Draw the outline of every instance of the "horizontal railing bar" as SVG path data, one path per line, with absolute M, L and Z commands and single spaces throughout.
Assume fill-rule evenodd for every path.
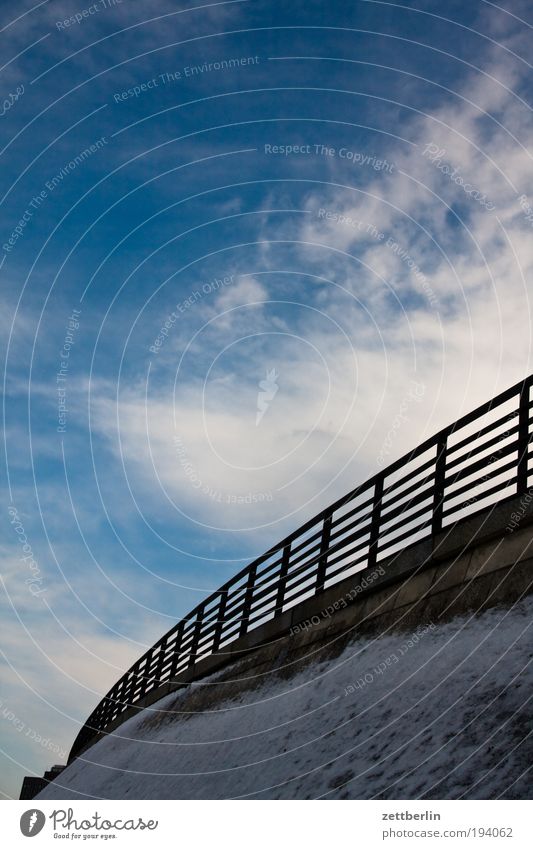
M 238 633 L 240 626 L 240 621 L 236 623 L 230 623 L 230 627 L 224 628 L 222 634 L 221 638 L 221 642 L 231 638 Z
M 389 484 L 383 491 L 383 500 L 393 492 L 418 476 L 428 469 L 433 468 L 434 470 L 436 460 L 435 455 L 414 469 L 408 474 Z M 415 482 L 415 487 L 419 482 Z
M 287 593 L 285 599 L 285 604 L 289 602 L 293 603 L 302 598 L 303 596 L 310 597 L 314 595 L 315 586 L 313 582 L 314 580 L 314 576 L 310 575 L 301 587 L 292 588 L 292 591 Z M 308 584 L 304 590 L 303 588 L 304 584 Z
M 255 601 L 250 610 L 250 616 L 256 613 L 257 611 L 266 607 L 266 608 L 274 610 L 276 607 L 276 592 L 271 593 L 267 594 L 264 597 Z
M 253 606 L 257 602 L 271 594 L 276 592 L 276 587 L 275 585 L 271 587 L 265 587 L 259 592 L 254 594 L 251 604 Z
M 258 569 L 256 573 L 256 578 L 261 578 L 267 575 L 271 572 L 273 572 L 277 569 L 279 569 L 281 565 L 282 557 L 278 557 L 273 563 L 269 563 L 264 569 Z
M 480 438 L 491 432 L 497 428 L 518 418 L 519 411 L 517 407 L 516 409 L 502 417 L 488 424 L 475 433 L 456 443 L 448 448 L 448 455 L 455 453 Z
M 409 486 L 397 493 L 394 499 L 385 500 L 385 496 L 390 493 L 390 489 L 385 492 L 382 500 L 382 505 L 384 509 L 390 505 L 402 499 L 407 495 L 418 490 L 419 489 L 429 483 L 434 485 L 435 477 L 435 458 L 432 458 L 431 463 L 432 470 L 430 474 L 416 481 Z
M 518 434 L 518 424 L 509 431 L 502 434 L 498 434 L 480 445 L 477 445 L 469 451 L 456 458 L 450 463 L 445 464 L 447 473 L 451 469 L 469 460 L 473 457 L 487 450 L 491 447 L 500 443 L 509 438 L 513 435 Z M 518 447 L 518 439 L 515 439 L 512 444 Z
M 331 578 L 356 566 L 363 562 L 367 562 L 367 553 L 352 561 L 349 566 L 345 565 L 338 566 L 336 569 L 328 570 L 326 577 L 326 581 L 329 581 Z
M 278 573 L 273 575 L 269 575 L 263 578 L 263 580 L 257 581 L 254 585 L 254 590 L 256 591 L 262 587 L 270 585 L 271 586 L 277 586 L 279 579 L 279 569 Z
M 401 513 L 399 521 L 390 526 L 390 527 L 383 530 L 380 535 L 380 540 L 388 536 L 398 528 L 403 526 L 428 513 L 428 511 L 431 512 L 431 508 L 427 506 L 421 508 L 411 515 L 407 516 L 407 517 Z
M 298 572 L 288 576 L 286 583 L 286 590 L 287 590 L 296 586 L 303 581 L 308 579 L 308 575 L 318 563 L 318 557 L 316 561 L 312 561 L 307 564 L 305 568 L 301 568 Z
M 342 523 L 348 519 L 371 506 L 373 502 L 373 497 L 372 497 L 362 502 L 356 503 L 350 511 L 336 517 L 337 518 L 332 518 L 332 528 Z
M 466 493 L 471 492 L 484 483 L 495 478 L 516 467 L 516 463 L 513 461 L 510 462 L 497 469 L 495 469 L 491 472 L 489 472 L 484 476 L 484 480 L 480 482 L 466 484 L 454 491 L 448 494 L 446 500 L 451 501 L 459 497 L 463 497 Z M 470 497 L 474 499 L 474 494 Z
M 385 544 L 378 547 L 378 553 L 381 553 L 385 551 L 389 548 L 418 533 L 426 528 L 431 527 L 431 518 L 427 521 L 420 524 L 417 528 L 411 529 L 396 537 L 385 542 Z
M 226 611 L 228 611 L 241 601 L 245 594 L 246 587 L 244 586 L 239 588 L 238 592 L 231 596 L 227 596 L 226 607 Z
M 340 537 L 336 535 L 335 539 L 330 538 L 329 545 L 324 553 L 329 556 L 332 553 L 350 543 L 358 539 L 371 533 L 371 522 L 368 522 L 364 525 L 360 526 L 354 531 L 347 533 Z
M 409 500 L 397 505 L 391 507 L 387 512 L 383 512 L 381 518 L 380 527 L 398 516 L 402 515 L 411 508 L 416 506 L 426 500 L 431 498 L 433 494 L 433 487 L 431 486 L 426 488 L 417 494 L 410 497 Z
M 244 607 L 245 601 L 244 595 L 238 602 L 235 606 L 233 606 L 231 610 L 226 610 L 225 617 L 226 621 L 230 621 L 234 618 L 239 616 Z
M 370 543 L 370 535 L 368 532 L 363 540 L 361 535 L 354 536 L 340 542 L 330 547 L 327 552 L 327 563 L 330 564 L 341 557 L 348 556 L 348 552 L 355 551 L 365 548 L 369 549 Z
M 361 542 L 357 546 L 349 548 L 349 550 L 345 552 L 346 551 L 333 552 L 337 555 L 333 557 L 328 556 L 328 562 L 327 560 L 328 570 L 329 575 L 329 568 L 342 560 L 347 557 L 350 557 L 354 554 L 364 549 L 368 551 L 369 545 L 369 541 Z
M 307 562 L 311 562 L 320 555 L 320 544 L 316 542 L 312 549 L 309 551 L 302 552 L 299 557 L 295 558 L 291 558 L 289 564 L 289 574 L 296 570 L 295 569 L 302 561 Z
M 330 534 L 330 541 L 337 538 L 344 536 L 353 528 L 360 528 L 365 526 L 369 526 L 371 521 L 372 515 L 371 510 L 362 517 L 357 518 L 347 526 L 334 530 Z
M 321 538 L 322 532 L 322 526 L 320 526 L 317 531 L 317 532 L 303 540 L 299 545 L 291 547 L 291 556 L 303 551 L 311 545 L 319 544 Z
M 452 486 L 477 472 L 482 470 L 488 465 L 498 462 L 510 454 L 517 453 L 518 448 L 517 443 L 513 443 L 502 448 L 488 456 L 479 460 L 475 461 L 464 468 L 457 471 L 451 475 L 445 477 L 445 486 L 447 490 Z M 448 496 L 452 496 L 454 493 L 448 492 Z
M 531 387 L 532 378 L 530 376 L 504 391 L 488 402 L 486 402 L 462 417 L 453 424 L 443 429 L 439 434 L 443 436 L 449 436 L 474 422 L 475 420 L 492 411 L 515 396 L 520 394 L 523 386 L 527 384 Z
M 472 497 L 471 503 L 465 506 L 460 504 L 453 506 L 451 506 L 443 512 L 443 516 L 445 517 L 458 512 L 472 505 L 472 502 L 476 503 L 490 497 L 500 491 L 516 485 L 518 477 L 514 476 L 501 483 L 497 484 L 489 489 Z

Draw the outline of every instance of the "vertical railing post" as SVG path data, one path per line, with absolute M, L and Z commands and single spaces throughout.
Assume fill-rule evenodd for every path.
M 169 680 L 172 681 L 176 673 L 178 664 L 180 659 L 181 642 L 186 620 L 181 620 L 178 625 L 171 664 L 169 676 Z
M 444 497 L 445 493 L 445 478 L 446 462 L 447 440 L 447 436 L 441 436 L 437 442 L 436 449 L 434 487 L 432 513 L 432 536 L 434 537 L 442 530 Z
M 249 569 L 249 570 L 244 599 L 244 604 L 241 616 L 241 621 L 239 635 L 242 636 L 246 634 L 248 627 L 255 582 L 256 572 L 256 564 L 252 564 Z
M 156 668 L 155 673 L 155 681 L 154 683 L 156 687 L 161 685 L 162 668 L 164 664 L 166 650 L 167 640 L 166 636 L 165 636 L 160 646 L 160 650 L 159 654 Z
M 122 713 L 125 709 L 125 705 L 124 703 L 125 699 L 124 695 L 127 683 L 127 679 L 128 673 L 126 672 L 124 676 L 120 680 L 117 689 L 116 702 L 119 713 Z
M 315 589 L 315 594 L 320 593 L 324 588 L 326 578 L 327 560 L 328 553 L 330 542 L 332 519 L 332 513 L 328 512 L 324 518 L 320 546 L 320 552 L 317 569 L 317 573 Z
M 382 504 L 384 480 L 383 473 L 375 481 L 370 531 L 368 561 L 368 568 L 372 568 L 376 565 L 377 553 L 379 541 L 380 520 Z
M 529 424 L 530 406 L 529 402 L 530 388 L 530 383 L 527 379 L 523 384 L 520 391 L 519 410 L 518 437 L 517 485 L 517 494 L 522 495 L 527 491 L 528 467 L 529 431 Z
M 148 682 L 148 671 L 151 664 L 152 657 L 153 653 L 153 648 L 148 655 L 144 659 L 144 664 L 142 669 L 142 673 L 140 670 L 141 682 L 141 688 L 139 692 L 138 699 L 141 699 L 145 694 L 147 688 Z
M 198 646 L 201 633 L 201 628 L 203 620 L 205 605 L 203 604 L 198 607 L 196 617 L 193 628 L 194 628 L 192 640 L 190 648 L 189 661 L 188 666 L 192 666 L 196 663 L 198 650 Z
M 220 591 L 220 601 L 217 613 L 217 620 L 215 625 L 212 649 L 211 649 L 213 653 L 219 649 L 224 621 L 228 592 L 227 588 Z
M 283 609 L 284 599 L 287 580 L 290 561 L 290 553 L 291 545 L 290 543 L 283 548 L 282 560 L 278 582 L 275 609 L 275 616 L 281 614 Z
M 93 727 L 99 729 L 97 730 L 102 730 L 105 726 L 104 720 L 106 700 L 104 696 L 97 709 L 92 717 L 92 721 Z
M 137 681 L 138 671 L 138 661 L 132 668 L 132 677 L 128 683 L 125 695 L 126 709 L 132 705 L 133 699 L 133 693 L 135 689 Z

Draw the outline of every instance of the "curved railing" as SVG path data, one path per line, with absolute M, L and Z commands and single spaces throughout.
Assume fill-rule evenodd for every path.
M 259 625 L 343 579 L 424 538 L 433 536 L 467 514 L 527 491 L 530 451 L 532 375 L 435 435 L 311 519 L 224 584 L 171 629 L 122 676 L 96 707 L 73 743 L 71 758 L 87 745 L 98 732 L 104 731 L 131 707 L 163 684 L 176 681 L 195 662 L 220 650 Z

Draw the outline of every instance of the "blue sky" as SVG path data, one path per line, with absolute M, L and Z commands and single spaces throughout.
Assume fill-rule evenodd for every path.
M 273 2 L 181 3 L 126 0 L 115 4 L 70 1 L 0 6 L 2 48 L 0 326 L 5 391 L 2 526 L 1 789 L 5 797 L 18 796 L 22 775 L 60 761 L 94 704 L 135 658 L 194 604 L 249 560 L 387 462 L 531 371 L 530 285 L 533 262 L 533 171 L 531 165 L 531 10 L 525 0 L 442 4 L 434 2 Z M 408 410 L 400 428 L 394 426 L 400 408 Z

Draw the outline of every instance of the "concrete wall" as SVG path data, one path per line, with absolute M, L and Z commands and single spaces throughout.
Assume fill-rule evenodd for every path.
M 126 719 L 170 693 L 217 671 L 224 671 L 217 677 L 216 700 L 256 685 L 262 675 L 276 674 L 290 676 L 297 668 L 313 659 L 334 658 L 357 632 L 379 635 L 392 630 L 411 630 L 430 622 L 438 622 L 468 611 L 479 612 L 489 607 L 502 604 L 509 605 L 531 591 L 533 578 L 533 505 L 518 497 L 509 499 L 460 522 L 432 538 L 413 545 L 399 553 L 328 588 L 322 593 L 295 606 L 182 673 L 179 680 L 164 685 L 153 691 L 109 726 L 106 734 L 123 723 Z M 197 688 L 192 688 L 190 696 L 191 705 L 199 699 Z M 513 515 L 521 517 L 518 525 L 512 529 Z M 101 738 L 99 733 L 86 748 Z

